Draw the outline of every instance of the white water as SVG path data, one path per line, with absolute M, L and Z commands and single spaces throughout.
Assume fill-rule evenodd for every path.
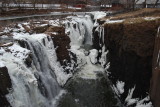
M 88 44 L 92 45 L 92 35 L 93 23 L 90 16 L 88 15 L 84 15 L 86 16 L 80 16 L 76 17 L 78 16 L 72 17 L 74 16 L 70 17 L 67 18 L 71 20 L 69 20 L 65 22 L 66 28 L 66 33 L 70 35 L 69 36 L 71 40 L 71 41 L 70 45 L 73 46 L 82 46 L 84 44 Z
M 101 65 L 97 64 L 95 64 L 99 61 L 97 60 L 98 52 L 96 49 L 90 49 L 89 47 L 93 47 L 92 46 L 92 30 L 94 25 L 90 16 L 88 15 L 82 15 L 84 16 L 72 17 L 68 17 L 72 19 L 67 22 L 66 23 L 66 32 L 69 36 L 71 41 L 70 45 L 71 47 L 70 51 L 74 53 L 77 57 L 77 62 L 78 66 L 80 69 L 78 70 L 78 74 L 75 74 L 78 76 L 84 79 L 96 79 L 97 77 L 97 72 L 104 72 L 104 69 Z M 107 61 L 102 59 L 104 63 L 104 61 Z M 88 47 L 86 46 L 90 46 Z
M 69 74 L 68 75 L 63 72 L 64 71 L 57 60 L 57 58 L 53 43 L 50 37 L 46 37 L 48 36 L 44 34 L 33 34 L 31 35 L 27 33 L 23 33 L 24 27 L 23 29 L 21 25 L 20 33 L 15 33 L 20 30 L 18 29 L 13 29 L 15 32 L 13 33 L 15 41 L 16 40 L 24 41 L 26 46 L 25 48 L 20 47 L 17 43 L 14 43 L 13 47 L 9 47 L 12 52 L 7 53 L 6 51 L 2 51 L 6 49 L 1 49 L 1 54 L 4 54 L 0 58 L 3 62 L 3 66 L 7 66 L 9 74 L 12 81 L 12 90 L 10 90 L 10 93 L 6 96 L 8 100 L 12 107 L 52 107 L 56 106 L 56 102 L 57 96 L 61 95 L 63 92 L 59 85 L 63 86 L 66 82 L 66 81 L 73 75 Z M 71 45 L 72 49 L 76 49 L 72 47 L 78 46 L 80 48 L 84 43 L 87 44 L 92 44 L 91 36 L 92 34 L 93 23 L 89 15 L 84 17 L 80 16 L 82 17 L 72 17 L 72 21 L 68 23 L 72 26 L 66 26 L 66 29 L 70 31 Z M 85 49 L 82 52 L 78 51 L 76 52 L 81 54 L 79 60 L 79 64 L 82 64 L 87 61 L 85 56 L 84 53 Z M 32 62 L 31 67 L 26 67 L 28 66 L 24 63 L 26 58 L 30 55 L 28 54 L 32 54 Z M 84 60 L 80 63 L 81 58 L 82 60 L 84 54 Z M 76 22 L 76 28 L 72 27 Z M 94 56 L 94 53 L 93 55 L 90 56 Z M 29 49 L 24 49 L 27 48 Z M 92 60 L 94 59 L 93 57 Z
M 0 64 L 7 67 L 12 83 L 12 89 L 8 95 L 6 96 L 8 100 L 12 107 L 56 107 L 56 102 L 60 95 L 64 92 L 59 85 L 63 86 L 66 82 L 72 75 L 64 73 L 62 68 L 57 60 L 57 58 L 53 43 L 50 37 L 44 34 L 33 34 L 31 35 L 27 33 L 22 33 L 13 33 L 15 40 L 20 40 L 25 42 L 26 47 L 24 48 L 20 47 L 16 42 L 12 47 L 6 48 L 0 48 L 0 59 L 1 63 Z M 68 21 L 65 21 L 66 25 L 66 33 L 68 33 L 71 40 L 71 47 L 70 51 L 76 54 L 77 58 L 77 64 L 81 67 L 81 71 L 79 72 L 79 76 L 86 79 L 95 79 L 96 75 L 95 71 L 103 72 L 105 70 L 100 65 L 96 65 L 97 59 L 97 50 L 95 49 L 91 50 L 89 55 L 84 54 L 90 51 L 87 51 L 81 47 L 84 45 L 92 45 L 92 33 L 93 23 L 90 16 L 86 15 L 84 16 L 72 17 L 68 17 Z M 32 62 L 31 67 L 27 67 L 25 63 L 25 59 L 30 55 L 28 54 L 32 54 Z M 15 32 L 19 30 L 15 29 L 14 29 Z M 7 52 L 8 48 L 9 50 L 11 51 Z M 75 25 L 77 27 L 72 27 Z M 25 30 L 24 29 L 19 29 L 21 30 Z
M 63 70 L 60 65 L 57 61 L 57 59 L 53 43 L 51 39 L 44 34 L 27 35 L 19 33 L 18 35 L 16 32 L 14 38 L 16 39 L 25 41 L 27 46 L 28 46 L 29 50 L 21 47 L 16 44 L 16 43 L 12 46 L 8 48 L 11 52 L 5 52 L 3 48 L 0 49 L 1 51 L 2 56 L 0 56 L 0 60 L 4 62 L 3 63 L 8 69 L 9 74 L 12 81 L 12 88 L 13 88 L 7 96 L 6 96 L 12 107 L 54 107 L 56 103 L 56 100 L 58 95 L 63 93 L 63 91 L 58 84 L 63 85 L 70 76 L 64 73 Z M 24 62 L 24 61 L 28 56 L 31 52 L 32 53 L 32 57 L 33 61 L 31 67 L 27 67 Z M 57 75 L 54 74 L 56 73 Z

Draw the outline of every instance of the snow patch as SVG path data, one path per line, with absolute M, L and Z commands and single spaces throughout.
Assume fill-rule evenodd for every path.
M 93 64 L 97 63 L 98 50 L 94 49 L 92 49 L 91 51 L 90 49 L 90 54 L 89 55 L 90 59 Z
M 122 81 L 118 81 L 117 80 L 116 85 L 117 86 L 113 85 L 112 88 L 118 96 L 119 96 L 124 93 L 124 87 L 125 83 Z
M 97 79 L 97 73 L 101 73 L 104 72 L 104 68 L 100 65 L 97 64 L 97 65 L 92 64 L 90 60 L 90 58 L 91 57 L 87 56 L 85 57 L 87 62 L 86 63 L 83 67 L 82 66 L 79 72 L 78 70 L 78 76 L 84 79 Z
M 0 68 L 5 67 L 4 63 L 1 61 L 0 62 Z
M 135 89 L 135 85 L 133 88 L 129 90 L 128 96 L 126 97 L 125 101 L 127 104 L 127 106 L 134 104 L 139 101 L 137 100 L 139 99 L 135 98 L 133 100 L 132 96 Z
M 120 94 L 123 94 L 124 92 L 124 87 L 125 83 L 122 81 L 117 81 L 116 86 Z
M 126 106 L 130 106 L 134 104 L 136 104 L 136 106 L 134 107 L 153 107 L 153 106 L 150 100 L 149 96 L 145 97 L 145 98 L 140 100 L 139 98 L 132 98 L 133 93 L 135 89 L 135 85 L 131 90 L 130 88 L 128 95 L 125 100 Z M 146 102 L 147 100 L 147 104 Z
M 111 20 L 107 19 L 105 23 L 111 24 L 116 23 L 121 23 L 125 21 L 123 20 Z
M 136 107 L 153 107 L 151 100 L 150 102 L 150 97 L 148 96 L 143 99 L 137 102 Z M 149 103 L 144 103 L 147 101 L 148 102 L 149 100 Z
M 160 17 L 146 17 L 143 19 L 148 20 L 155 20 L 160 18 Z
M 20 59 L 24 59 L 23 60 L 27 58 L 29 53 L 31 52 L 27 49 L 23 48 L 16 44 L 12 44 L 14 45 L 8 48 L 11 52 L 13 56 L 14 55 L 16 57 Z
M 5 51 L 4 49 L 0 47 L 0 55 L 4 55 L 2 54 L 6 52 Z
M 102 47 L 101 54 L 102 52 L 101 56 L 100 60 L 99 60 L 102 66 L 106 66 L 105 65 L 107 62 L 107 57 L 106 57 L 109 51 L 107 51 L 109 50 L 105 51 L 105 45 Z
M 96 11 L 92 12 L 89 12 L 94 15 L 94 19 L 96 19 L 94 20 L 99 19 L 104 17 L 108 14 L 106 12 L 100 11 Z
M 38 40 L 39 42 L 43 41 L 41 40 L 47 36 L 48 35 L 44 34 L 34 34 L 30 35 L 29 33 L 25 33 L 21 32 L 22 33 L 15 33 L 14 31 L 13 36 L 14 34 L 13 38 L 19 40 L 23 40 L 27 39 L 32 40 Z

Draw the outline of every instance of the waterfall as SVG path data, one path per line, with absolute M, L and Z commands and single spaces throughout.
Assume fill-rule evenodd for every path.
M 15 40 L 24 41 L 26 46 L 25 48 L 20 47 L 18 43 L 13 43 L 15 44 L 7 49 L 11 51 L 7 53 L 5 47 L 1 53 L 4 56 L 0 57 L 3 63 L 8 69 L 9 74 L 12 82 L 12 89 L 8 95 L 6 95 L 7 98 L 12 107 L 54 107 L 56 103 L 58 96 L 64 92 L 58 84 L 63 85 L 70 76 L 64 73 L 62 68 L 57 60 L 57 59 L 53 43 L 50 37 L 48 37 L 44 34 L 34 34 L 32 35 L 20 33 L 15 33 L 14 36 Z M 32 62 L 31 67 L 29 67 L 25 64 L 25 60 L 28 56 L 31 52 L 32 58 Z
M 66 74 L 58 61 L 53 42 L 51 38 L 45 34 L 29 34 L 24 31 L 20 28 L 21 29 L 14 29 L 13 36 L 14 41 L 12 46 L 0 48 L 0 59 L 3 65 L 7 67 L 9 75 L 11 79 L 12 85 L 12 89 L 9 89 L 9 94 L 5 95 L 8 101 L 12 107 L 55 107 L 58 99 L 65 91 L 59 86 L 63 86 L 66 82 L 73 74 Z M 95 79 L 96 75 L 95 70 L 98 71 L 103 72 L 104 70 L 97 62 L 98 51 L 95 49 L 90 50 L 90 48 L 92 45 L 92 35 L 93 23 L 91 18 L 88 14 L 83 16 L 72 16 L 67 18 L 64 22 L 66 29 L 65 33 L 70 37 L 71 43 L 70 42 L 71 47 L 70 51 L 76 54 L 77 59 L 77 63 L 79 68 L 83 66 L 84 71 L 90 71 L 88 72 L 83 72 L 83 77 L 88 78 Z M 28 66 L 25 61 L 29 58 L 31 62 L 30 66 Z M 15 41 L 22 41 L 26 45 L 22 46 Z M 88 45 L 89 49 L 84 49 Z M 94 68 L 91 71 L 90 68 Z M 104 50 L 105 52 L 105 47 Z
M 65 28 L 66 35 L 67 33 L 71 41 L 70 44 L 71 48 L 70 51 L 76 55 L 78 68 L 79 68 L 86 64 L 87 63 L 86 61 L 86 57 L 85 59 L 86 55 L 84 54 L 89 53 L 89 51 L 92 45 L 92 36 L 93 22 L 90 15 L 80 15 L 76 16 L 73 16 L 67 17 L 68 20 L 64 22 L 65 26 L 66 30 Z
M 44 95 L 48 97 L 49 99 L 53 99 L 57 94 L 58 92 L 59 94 L 60 87 L 59 87 L 57 82 L 55 78 L 56 78 L 54 73 L 54 69 L 53 69 L 52 65 L 50 65 L 48 57 L 46 52 L 45 49 L 44 45 L 41 45 L 43 44 L 37 41 L 34 41 L 36 42 L 29 40 L 31 41 L 27 41 L 28 44 L 31 51 L 33 55 L 33 62 L 37 71 L 36 74 L 37 78 L 41 81 L 40 86 L 44 87 L 43 88 Z M 48 41 L 46 39 L 45 40 L 47 45 Z
M 65 23 L 66 27 L 66 32 L 69 36 L 71 40 L 71 41 L 70 45 L 73 46 L 73 45 L 76 46 L 82 46 L 84 43 L 84 45 L 87 44 L 92 45 L 92 35 L 93 23 L 91 17 L 89 15 L 85 15 L 85 16 L 67 17 L 72 19 L 70 20 Z

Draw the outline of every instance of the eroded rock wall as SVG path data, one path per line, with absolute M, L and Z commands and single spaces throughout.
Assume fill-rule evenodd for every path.
M 157 34 L 157 36 L 155 38 L 155 44 L 153 58 L 152 72 L 152 76 L 150 88 L 150 93 L 151 99 L 155 107 L 160 107 L 160 82 L 159 84 L 160 80 L 160 61 L 159 57 L 160 53 L 160 31 L 159 33 L 160 27 Z
M 69 37 L 65 34 L 65 28 L 63 27 L 52 26 L 48 28 L 46 32 L 48 35 L 52 37 L 53 42 L 55 46 L 58 59 L 62 65 L 63 65 L 68 62 L 70 62 L 70 58 L 68 49 L 70 49 L 69 43 L 70 45 L 70 41 Z
M 129 89 L 133 88 L 135 85 L 135 90 L 133 94 L 133 98 L 141 97 L 145 97 L 147 93 L 145 92 L 149 92 L 150 82 L 152 67 L 152 59 L 153 55 L 154 45 L 155 36 L 157 32 L 157 29 L 160 23 L 160 20 L 153 20 L 147 21 L 149 20 L 142 20 L 144 21 L 132 22 L 134 23 L 129 23 L 129 21 L 120 23 L 109 23 L 103 24 L 104 30 L 104 44 L 109 51 L 109 59 L 110 65 L 109 72 L 110 70 L 111 74 L 109 77 L 113 84 L 116 84 L 117 80 L 125 82 L 125 84 L 124 88 L 125 92 L 122 95 L 122 100 L 124 101 L 128 94 Z M 98 45 L 101 44 L 102 40 L 97 40 L 99 39 L 103 39 L 98 36 L 98 33 L 95 32 L 94 37 L 94 47 L 101 50 L 101 46 Z

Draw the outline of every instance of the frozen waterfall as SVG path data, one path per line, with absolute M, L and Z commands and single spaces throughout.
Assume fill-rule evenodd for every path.
M 64 70 L 60 64 L 57 60 L 57 57 L 53 42 L 50 36 L 46 36 L 48 35 L 43 33 L 37 34 L 30 34 L 22 31 L 25 29 L 21 26 L 18 30 L 13 28 L 13 45 L 8 47 L 0 47 L 0 55 L 1 64 L 7 67 L 9 75 L 11 79 L 12 84 L 12 88 L 6 96 L 8 101 L 12 107 L 57 107 L 57 101 L 59 98 L 65 91 L 61 88 L 66 82 L 73 74 L 65 74 Z M 96 75 L 97 75 L 94 71 L 104 72 L 103 66 L 102 68 L 100 64 L 97 64 L 98 60 L 97 61 L 98 52 L 96 49 L 92 49 L 92 35 L 93 23 L 90 15 L 86 15 L 79 16 L 71 16 L 66 18 L 63 22 L 65 26 L 65 32 L 70 38 L 70 43 L 71 49 L 68 50 L 76 55 L 77 64 L 79 68 L 87 72 L 83 72 L 80 70 L 78 74 L 83 78 L 92 79 L 96 79 Z M 29 67 L 25 62 L 28 57 L 31 62 Z M 24 47 L 20 45 L 17 41 L 23 42 Z M 21 32 L 21 28 L 23 28 L 22 30 Z
M 24 42 L 26 46 L 25 48 L 20 47 L 16 42 L 13 46 L 9 47 L 10 52 L 6 52 L 6 48 L 2 48 L 1 54 L 4 56 L 0 57 L 0 58 L 5 66 L 8 68 L 9 74 L 12 81 L 12 88 L 13 88 L 7 96 L 6 96 L 12 107 L 54 107 L 58 96 L 64 92 L 60 87 L 58 84 L 63 85 L 65 81 L 65 76 L 67 80 L 67 74 L 66 77 L 57 59 L 53 43 L 50 37 L 48 37 L 44 34 L 26 35 L 28 34 L 15 33 L 14 39 L 21 41 L 25 41 Z M 24 61 L 28 56 L 31 52 L 32 56 L 32 62 L 31 67 L 27 67 L 27 66 L 24 62 Z M 55 75 L 58 71 L 60 73 L 56 75 Z M 63 76 L 61 79 L 59 75 Z

